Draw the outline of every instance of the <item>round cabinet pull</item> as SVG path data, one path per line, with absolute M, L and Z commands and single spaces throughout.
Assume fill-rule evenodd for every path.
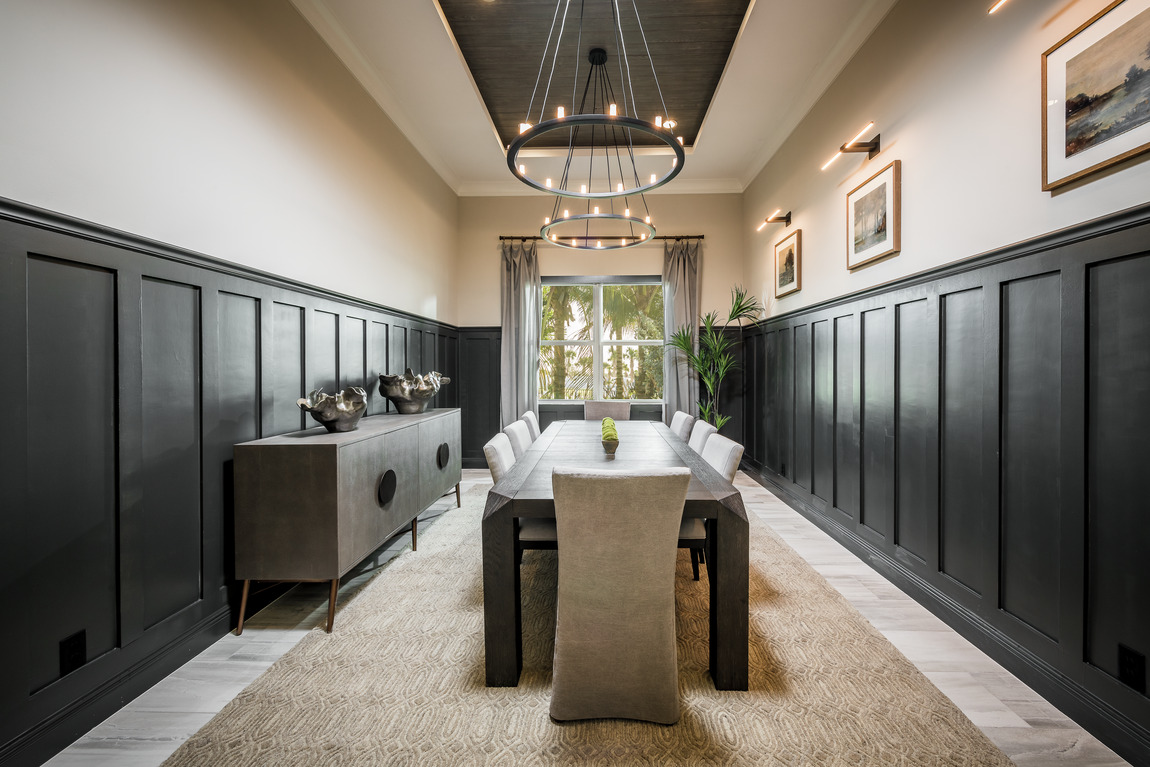
M 383 474 L 379 480 L 376 493 L 378 502 L 381 507 L 385 506 L 393 500 L 397 489 L 397 478 L 395 472 L 389 469 Z
M 450 448 L 447 442 L 440 444 L 437 451 L 437 467 L 442 470 L 448 467 L 450 459 Z

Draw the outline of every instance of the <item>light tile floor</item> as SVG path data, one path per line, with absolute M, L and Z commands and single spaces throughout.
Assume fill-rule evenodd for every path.
M 1072 765 L 1095 767 L 1126 765 L 1119 757 L 1001 667 L 812 524 L 741 472 L 736 480 L 748 511 L 765 521 L 839 591 L 1021 767 Z M 302 583 L 246 622 L 243 636 L 229 634 L 95 728 L 47 763 L 51 767 L 148 767 L 159 764 L 238 693 L 311 630 L 320 630 L 326 617 L 326 585 Z M 341 605 L 370 579 L 375 570 L 405 548 L 409 540 L 406 533 L 389 541 L 341 584 L 339 599 Z M 428 528 L 440 514 L 454 506 L 454 494 L 441 499 L 420 517 L 422 530 Z M 488 471 L 464 470 L 462 491 L 491 480 Z

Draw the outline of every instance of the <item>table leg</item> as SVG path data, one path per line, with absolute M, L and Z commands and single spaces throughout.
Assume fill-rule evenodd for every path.
M 489 495 L 482 525 L 484 617 L 485 645 L 486 685 L 492 687 L 517 686 L 522 666 L 522 644 L 520 574 L 515 555 L 515 519 L 511 515 L 511 506 L 507 499 L 493 493 Z
M 748 690 L 749 594 L 749 527 L 746 519 L 724 507 L 712 524 L 708 541 L 707 568 L 710 585 L 710 671 L 717 690 Z

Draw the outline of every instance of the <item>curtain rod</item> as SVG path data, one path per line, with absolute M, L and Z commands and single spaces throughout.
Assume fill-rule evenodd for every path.
M 704 235 L 655 236 L 647 239 L 652 240 L 663 240 L 704 239 Z M 506 236 L 502 235 L 498 237 L 500 241 L 513 240 L 545 240 L 547 239 L 537 235 L 529 236 Z M 620 236 L 618 235 L 602 237 L 599 239 L 612 239 Z M 591 237 L 588 235 L 576 235 L 580 237 Z

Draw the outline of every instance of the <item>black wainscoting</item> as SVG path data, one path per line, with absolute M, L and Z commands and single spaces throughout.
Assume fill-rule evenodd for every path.
M 743 350 L 747 374 L 744 466 L 785 499 L 1135 764 L 1150 764 L 1150 702 L 1143 658 L 1150 653 L 1150 503 L 1144 481 L 1150 436 L 1150 206 L 1143 206 L 963 262 L 768 320 L 745 331 Z
M 483 450 L 484 444 L 495 434 L 500 431 L 500 355 L 501 331 L 499 327 L 467 327 L 459 330 L 459 369 L 467 371 L 469 386 L 460 391 L 462 426 L 462 459 L 464 468 L 486 469 L 487 465 Z
M 369 392 L 370 414 L 386 413 L 391 405 L 377 393 L 377 374 L 436 369 L 452 379 L 431 406 L 456 407 L 465 392 L 464 416 L 478 429 L 470 403 L 498 399 L 498 353 L 476 355 L 496 367 L 460 365 L 457 328 L 0 199 L 0 358 L 9 407 L 5 437 L 0 444 L 0 597 L 13 608 L 0 639 L 0 764 L 39 764 L 232 628 L 239 599 L 232 575 L 231 447 L 237 442 L 298 430 L 309 423 L 294 401 L 310 389 L 361 385 Z

